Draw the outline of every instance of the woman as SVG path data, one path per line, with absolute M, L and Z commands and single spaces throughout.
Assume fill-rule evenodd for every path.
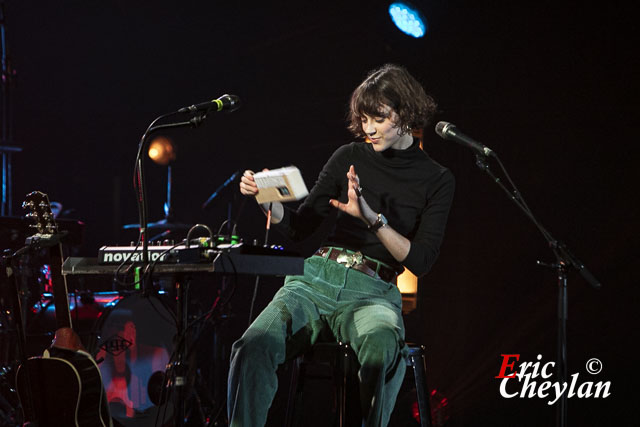
M 295 239 L 302 239 L 310 235 L 333 209 L 339 209 L 335 227 L 315 254 L 305 261 L 304 276 L 288 276 L 282 288 L 233 347 L 229 377 L 228 408 L 231 426 L 261 426 L 265 424 L 268 410 L 277 388 L 276 370 L 278 365 L 299 354 L 320 339 L 328 338 L 351 344 L 359 360 L 360 397 L 365 426 L 384 426 L 388 423 L 405 371 L 404 328 L 401 311 L 401 295 L 395 284 L 396 275 L 406 267 L 418 276 L 427 274 L 438 254 L 454 192 L 454 179 L 450 171 L 432 160 L 420 148 L 411 131 L 425 126 L 435 113 L 435 102 L 403 67 L 387 65 L 371 72 L 352 94 L 350 104 L 349 129 L 369 142 L 354 142 L 340 147 L 326 163 L 309 195 L 295 212 L 278 203 L 272 205 L 272 222 L 276 228 Z M 258 190 L 251 171 L 245 171 L 240 183 L 242 195 L 255 196 Z

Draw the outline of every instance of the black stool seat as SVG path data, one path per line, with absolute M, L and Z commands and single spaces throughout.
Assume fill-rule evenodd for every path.
M 354 351 L 348 344 L 340 342 L 336 343 L 316 343 L 310 350 L 294 359 L 291 376 L 291 382 L 285 423 L 285 427 L 293 427 L 296 401 L 300 400 L 302 386 L 308 367 L 312 365 L 325 365 L 329 367 L 334 386 L 335 392 L 336 425 L 342 427 L 355 424 L 356 418 L 358 425 L 362 417 L 359 408 L 359 395 L 356 376 L 359 365 Z M 431 427 L 431 414 L 426 376 L 425 350 L 424 346 L 415 344 L 407 344 L 409 352 L 406 362 L 408 367 L 412 368 L 414 376 L 421 427 Z M 357 395 L 357 405 L 348 405 L 348 396 L 353 394 Z

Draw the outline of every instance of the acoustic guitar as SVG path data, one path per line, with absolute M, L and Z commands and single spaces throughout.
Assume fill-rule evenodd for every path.
M 54 281 L 53 286 L 57 329 L 51 347 L 44 351 L 42 356 L 29 358 L 18 370 L 16 374 L 17 389 L 24 415 L 25 422 L 40 427 L 58 426 L 95 427 L 109 427 L 113 426 L 99 368 L 93 358 L 84 348 L 78 335 L 73 331 L 68 299 L 66 277 L 61 281 Z M 37 228 L 37 233 L 27 239 L 27 244 L 35 248 L 57 247 L 62 258 L 61 237 L 51 211 L 49 200 L 46 194 L 37 191 L 28 194 L 22 207 L 30 210 L 27 216 L 34 220 L 32 227 Z

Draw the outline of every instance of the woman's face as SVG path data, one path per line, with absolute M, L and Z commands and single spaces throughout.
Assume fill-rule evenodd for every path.
M 370 141 L 375 151 L 380 152 L 387 150 L 388 148 L 399 149 L 405 149 L 412 145 L 413 139 L 409 133 L 402 134 L 400 129 L 396 124 L 398 120 L 398 114 L 387 106 L 383 106 L 380 111 L 380 116 L 371 116 L 364 114 L 362 118 L 362 128 Z

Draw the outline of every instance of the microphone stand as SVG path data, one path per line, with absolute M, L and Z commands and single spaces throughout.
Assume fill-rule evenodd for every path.
M 137 191 L 137 197 L 139 213 L 140 237 L 143 247 L 142 262 L 145 273 L 149 266 L 149 239 L 147 235 L 148 221 L 148 214 L 144 168 L 144 152 L 147 140 L 149 134 L 157 130 L 182 127 L 196 127 L 200 125 L 210 110 L 210 103 L 206 103 L 207 110 L 198 110 L 198 106 L 192 106 L 194 109 L 188 108 L 162 115 L 155 119 L 147 128 L 140 141 L 136 158 L 134 181 L 134 185 Z M 184 385 L 183 371 L 178 366 L 182 361 L 182 354 L 178 349 L 180 359 L 175 367 L 176 374 L 174 383 L 178 389 L 177 406 L 175 417 L 175 427 L 181 427 L 185 424 Z M 179 284 L 177 302 L 179 310 L 178 315 L 178 337 L 185 325 L 186 313 L 181 306 L 184 302 L 182 296 L 182 284 Z M 193 113 L 195 114 L 187 121 L 155 125 L 160 120 L 178 114 Z M 143 282 L 143 295 L 150 295 L 152 288 L 152 281 L 144 274 L 139 280 Z M 239 107 L 239 99 L 225 94 L 232 107 L 236 104 L 235 109 Z M 222 100 L 215 100 L 219 111 L 224 108 Z M 190 242 L 188 233 L 187 238 L 187 246 Z
M 180 113 L 178 112 L 172 112 L 158 117 L 151 123 L 143 135 L 139 144 L 136 160 L 134 183 L 137 189 L 137 197 L 139 214 L 140 234 L 140 239 L 142 242 L 142 262 L 145 270 L 149 263 L 149 254 L 148 249 L 149 243 L 149 239 L 147 235 L 148 221 L 148 212 L 144 168 L 144 152 L 148 138 L 148 135 L 157 130 L 182 127 L 197 127 L 206 117 L 206 112 L 199 113 L 187 121 L 155 125 L 160 120 Z M 142 277 L 144 293 L 148 294 L 151 287 L 147 280 Z
M 534 224 L 545 238 L 556 259 L 555 263 L 545 263 L 537 260 L 537 264 L 556 270 L 558 287 L 557 302 L 558 321 L 557 338 L 557 374 L 559 384 L 565 383 L 568 377 L 567 362 L 567 331 L 566 326 L 568 315 L 567 273 L 570 268 L 578 271 L 587 283 L 595 289 L 601 288 L 601 283 L 595 278 L 578 258 L 570 252 L 566 245 L 553 237 L 536 219 L 508 174 L 497 155 L 494 151 L 491 156 L 495 158 L 511 186 L 512 190 L 507 189 L 499 177 L 492 172 L 487 163 L 487 157 L 476 153 L 476 165 L 490 176 L 491 178 L 525 214 Z M 567 396 L 564 392 L 559 401 L 556 416 L 556 425 L 560 427 L 567 427 Z
M 184 127 L 198 127 L 206 117 L 206 111 L 204 112 L 199 112 L 187 121 L 178 122 L 155 125 L 160 120 L 172 116 L 181 112 L 174 112 L 162 115 L 155 119 L 149 126 L 143 135 L 139 144 L 136 160 L 135 171 L 136 169 L 135 182 L 137 189 L 140 230 L 140 236 L 143 246 L 143 271 L 146 272 L 149 265 L 149 254 L 148 249 L 149 243 L 149 239 L 147 235 L 148 221 L 148 212 L 145 181 L 144 166 L 144 152 L 149 134 L 158 130 L 164 129 Z M 183 391 L 184 383 L 178 385 L 177 407 L 175 417 L 175 426 L 184 426 L 184 396 Z M 182 284 L 179 284 L 177 305 L 178 304 L 178 326 L 177 334 L 181 334 L 184 325 L 182 317 L 183 316 L 181 304 L 183 304 L 182 297 Z M 149 295 L 152 290 L 152 280 L 143 275 L 140 279 L 142 282 L 143 295 Z M 180 359 L 175 367 L 176 373 L 176 381 L 183 381 L 181 367 L 181 361 Z

